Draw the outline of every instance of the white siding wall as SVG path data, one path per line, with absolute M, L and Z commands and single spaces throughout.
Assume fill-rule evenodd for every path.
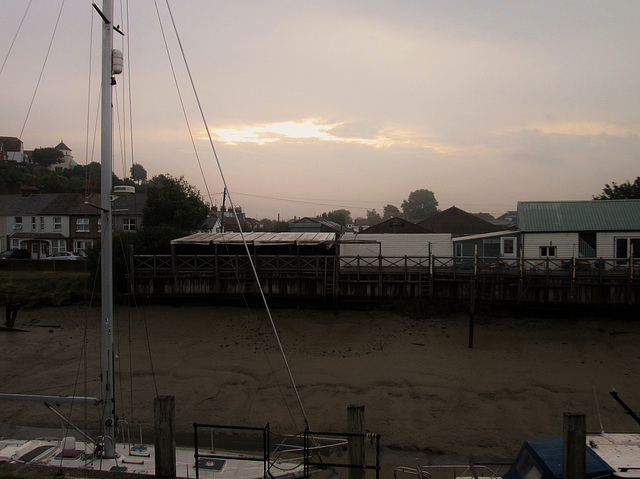
M 597 257 L 602 258 L 613 258 L 616 256 L 615 245 L 615 238 L 640 238 L 640 233 L 636 232 L 602 232 L 597 234 Z
M 436 256 L 445 257 L 452 257 L 452 245 L 451 234 L 396 234 L 392 233 L 380 234 L 362 234 L 346 233 L 342 236 L 341 241 L 350 241 L 359 240 L 380 242 L 383 256 L 396 257 L 408 256 L 425 257 L 429 256 L 429 245 L 431 245 L 431 253 Z M 340 243 L 341 256 L 372 256 L 377 257 L 380 252 L 380 246 L 377 244 L 348 244 Z
M 523 254 L 525 259 L 531 259 L 540 257 L 540 246 L 556 246 L 556 258 L 571 258 L 578 255 L 578 233 L 523 233 L 523 245 L 524 243 Z

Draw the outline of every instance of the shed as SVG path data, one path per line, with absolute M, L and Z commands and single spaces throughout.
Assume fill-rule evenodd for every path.
M 451 257 L 452 251 L 451 235 L 446 233 L 426 233 L 404 234 L 390 233 L 371 234 L 357 233 L 345 233 L 340 240 L 340 256 L 378 257 L 380 255 L 387 257 L 401 257 L 405 256 L 418 257 L 428 257 L 430 253 L 436 256 Z
M 336 233 L 277 233 L 273 232 L 225 233 L 217 233 L 201 232 L 185 237 L 172 240 L 171 244 L 173 251 L 177 254 L 246 254 L 245 242 L 252 254 L 259 252 L 263 254 L 319 254 L 324 255 L 335 254 Z
M 462 236 L 452 239 L 453 243 L 454 257 L 474 256 L 477 252 L 478 257 L 489 257 L 512 258 L 518 257 L 520 240 L 520 232 L 511 230 L 475 235 Z

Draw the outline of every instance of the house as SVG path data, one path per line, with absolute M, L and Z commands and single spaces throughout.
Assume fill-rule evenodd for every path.
M 238 221 L 240 222 L 243 231 L 255 231 L 260 229 L 262 225 L 258 220 L 252 218 L 248 218 L 240 206 L 235 208 L 235 212 L 230 208 L 223 208 L 219 209 L 214 205 L 210 214 L 205 221 L 208 232 L 216 233 L 225 232 L 239 232 Z
M 522 233 L 523 253 L 525 258 L 570 258 L 574 257 L 597 258 L 640 258 L 640 200 L 624 200 L 547 201 L 528 201 L 518 202 L 518 228 Z
M 398 217 L 391 217 L 391 218 L 382 222 L 365 229 L 359 234 L 379 234 L 386 233 L 409 234 L 420 234 L 431 233 L 433 232 L 408 220 Z
M 33 259 L 39 259 L 58 252 L 70 250 L 69 238 L 70 228 L 68 210 L 81 203 L 82 197 L 72 194 L 37 194 L 28 196 L 16 195 L 0 195 L 0 229 L 2 250 L 16 248 L 29 250 Z
M 304 217 L 289 223 L 290 232 L 304 233 L 309 232 L 315 233 L 322 232 L 329 232 L 341 234 L 343 231 L 343 227 L 335 222 L 324 219 Z
M 10 161 L 16 163 L 24 163 L 25 159 L 24 153 L 23 142 L 19 139 L 15 137 L 6 137 L 2 136 L 0 139 L 0 161 Z
M 28 196 L 20 195 L 0 195 L 0 245 L 2 250 L 18 248 L 30 250 L 31 259 L 40 259 L 62 251 L 72 251 L 82 253 L 97 242 L 101 236 L 100 195 L 94 195 L 86 198 L 76 194 L 33 194 Z M 147 195 L 137 194 L 136 195 L 115 197 L 113 203 L 113 223 L 115 229 L 123 231 L 134 231 L 141 226 L 142 212 Z
M 59 173 L 65 170 L 69 169 L 73 169 L 78 164 L 73 160 L 73 156 L 71 154 L 71 149 L 67 146 L 61 141 L 55 148 L 63 153 L 62 162 L 54 165 L 50 165 L 50 169 L 55 171 Z
M 426 229 L 435 233 L 449 233 L 455 236 L 479 234 L 494 232 L 502 230 L 499 226 L 494 225 L 483 219 L 466 212 L 454 206 L 437 213 L 419 222 L 418 225 Z

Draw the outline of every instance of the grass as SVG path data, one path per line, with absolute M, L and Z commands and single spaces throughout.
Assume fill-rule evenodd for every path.
M 93 286 L 91 276 L 87 273 L 51 272 L 45 272 L 37 271 L 31 272 L 3 271 L 0 277 L 0 304 L 13 303 L 19 303 L 24 307 L 63 306 L 90 300 Z

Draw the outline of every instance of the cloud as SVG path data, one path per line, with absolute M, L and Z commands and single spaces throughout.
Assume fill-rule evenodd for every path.
M 237 145 L 241 143 L 251 143 L 261 145 L 279 142 L 297 143 L 301 140 L 321 142 L 364 145 L 375 148 L 405 147 L 430 149 L 441 154 L 447 153 L 450 147 L 430 140 L 420 133 L 408 129 L 389 127 L 374 129 L 365 127 L 363 130 L 343 122 L 332 123 L 315 118 L 301 120 L 259 124 L 225 128 L 216 128 L 211 130 L 212 138 L 217 141 L 230 145 Z

